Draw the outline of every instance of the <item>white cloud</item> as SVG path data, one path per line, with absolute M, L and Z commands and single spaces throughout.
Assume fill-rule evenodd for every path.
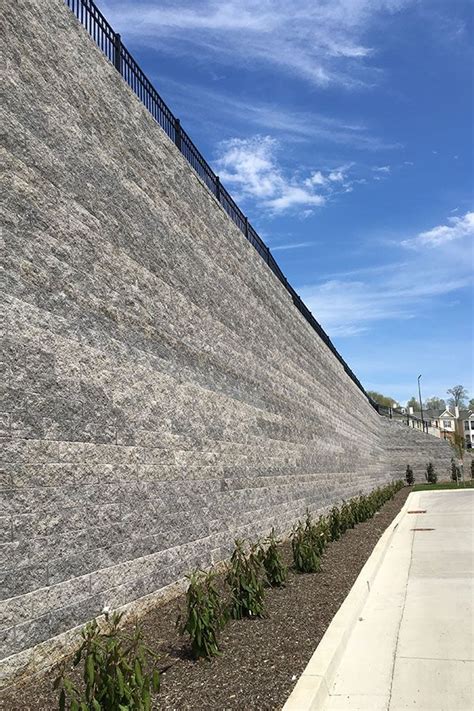
M 285 182 L 276 163 L 275 158 L 278 142 L 269 136 L 257 136 L 250 139 L 242 139 L 234 138 L 220 143 L 218 158 L 216 164 L 219 171 L 221 180 L 237 187 L 244 196 L 250 196 L 266 200 L 274 199 L 277 194 L 282 192 Z
M 456 308 L 456 296 L 460 290 L 472 287 L 473 279 L 472 260 L 462 238 L 472 238 L 474 234 L 474 213 L 470 212 L 463 216 L 450 218 L 449 225 L 442 225 L 421 233 L 413 240 L 395 243 L 391 240 L 379 239 L 366 250 L 372 263 L 349 271 L 329 274 L 321 282 L 297 288 L 302 298 L 331 337 L 352 336 L 375 328 L 376 324 L 411 319 L 423 319 L 426 311 L 433 310 Z M 389 246 L 395 258 L 391 261 L 373 262 L 379 244 Z M 405 250 L 407 244 L 412 247 L 414 242 L 424 248 Z M 436 249 L 426 249 L 429 245 Z
M 468 212 L 464 215 L 459 217 L 455 216 L 448 218 L 448 224 L 436 226 L 426 231 L 420 233 L 414 238 L 406 240 L 401 244 L 410 247 L 435 246 L 442 245 L 452 241 L 467 237 L 474 238 L 474 212 Z
M 367 150 L 372 151 L 391 150 L 403 147 L 399 143 L 386 141 L 371 133 L 368 126 L 361 121 L 349 122 L 345 119 L 314 112 L 293 110 L 267 102 L 263 102 L 250 95 L 248 99 L 240 99 L 223 91 L 214 90 L 202 85 L 183 84 L 160 76 L 152 76 L 161 86 L 166 85 L 168 95 L 182 118 L 191 118 L 195 122 L 201 117 L 208 131 L 212 120 L 209 114 L 209 105 L 213 106 L 213 114 L 221 124 L 223 116 L 227 121 L 232 120 L 232 125 L 240 124 L 246 133 L 251 125 L 282 136 L 287 140 L 339 145 L 350 146 L 360 151 Z
M 406 279 L 401 273 L 397 273 L 398 280 L 394 276 L 381 280 L 374 279 L 362 281 L 331 279 L 320 284 L 304 287 L 298 291 L 304 301 L 331 336 L 350 336 L 372 329 L 377 322 L 391 320 L 403 320 L 416 318 L 420 312 L 437 298 L 467 286 L 469 280 L 466 275 L 458 278 L 453 274 L 447 275 L 434 283 L 423 280 L 418 285 L 414 280 L 418 275 L 410 268 L 406 271 L 410 278 Z
M 328 178 L 328 177 L 323 176 L 322 172 L 320 171 L 315 171 L 305 182 L 305 184 L 309 186 L 314 185 L 319 185 L 323 186 L 323 185 L 327 184 Z
M 284 185 L 282 188 L 281 194 L 266 202 L 267 206 L 274 212 L 282 212 L 297 206 L 321 206 L 325 204 L 326 198 L 322 195 L 311 193 L 306 189 L 298 186 Z M 306 217 L 310 214 L 306 212 Z
M 325 172 L 321 170 L 313 171 L 307 178 L 297 173 L 287 174 L 278 163 L 277 156 L 280 144 L 274 137 L 258 135 L 248 139 L 234 138 L 220 143 L 217 159 L 214 164 L 223 183 L 229 185 L 236 193 L 237 200 L 248 198 L 254 199 L 260 207 L 272 213 L 281 213 L 298 208 L 299 216 L 306 217 L 311 213 L 312 208 L 324 205 L 329 197 L 337 193 L 347 192 L 352 188 L 348 173 L 353 164 L 348 164 Z
M 388 174 L 391 172 L 391 168 L 388 164 L 383 166 L 376 166 L 372 167 L 372 171 L 378 173 Z
M 336 84 L 350 88 L 373 83 L 379 72 L 367 63 L 367 58 L 373 55 L 373 48 L 366 45 L 366 37 L 369 30 L 379 19 L 399 11 L 416 0 L 301 0 L 296 4 L 283 0 L 260 2 L 256 0 L 203 0 L 199 4 L 192 0 L 162 0 L 159 4 L 150 0 L 133 3 L 129 0 L 108 0 L 103 9 L 115 26 L 126 29 L 126 37 L 172 54 L 189 54 L 200 57 L 212 57 L 213 61 L 242 66 L 270 65 L 319 85 Z
M 328 176 L 328 179 L 332 182 L 342 182 L 346 179 L 345 178 L 344 172 L 340 169 L 335 171 L 331 171 Z
M 280 251 L 284 251 L 288 250 L 304 248 L 313 246 L 313 243 L 309 242 L 302 242 L 298 243 L 289 243 L 273 246 L 271 246 L 271 252 Z

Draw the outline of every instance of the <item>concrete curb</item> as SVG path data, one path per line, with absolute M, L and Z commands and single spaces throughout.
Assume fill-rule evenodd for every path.
M 337 612 L 300 678 L 284 706 L 282 711 L 316 711 L 323 708 L 329 696 L 329 691 L 332 687 L 336 673 L 348 640 L 366 602 L 375 578 L 388 550 L 391 541 L 408 508 L 416 508 L 420 492 L 411 492 L 403 507 L 382 535 L 343 603 Z

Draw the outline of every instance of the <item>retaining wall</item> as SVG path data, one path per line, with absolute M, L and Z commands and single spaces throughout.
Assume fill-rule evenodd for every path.
M 5 306 L 3 440 L 2 592 L 1 619 L 5 677 L 40 670 L 62 651 L 74 628 L 98 614 L 105 605 L 116 607 L 151 599 L 196 566 L 205 566 L 226 558 L 235 537 L 257 537 L 273 527 L 284 533 L 307 507 L 315 511 L 403 474 L 407 462 L 421 470 L 430 458 L 444 472 L 451 452 L 444 442 L 381 418 L 294 306 L 282 286 L 60 0 L 16 0 L 1 17 L 7 60 L 7 92 L 3 110 L 5 185 L 3 241 L 6 268 L 3 299 Z

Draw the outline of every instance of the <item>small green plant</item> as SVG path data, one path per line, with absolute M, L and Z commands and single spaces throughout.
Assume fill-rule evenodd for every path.
M 427 482 L 431 484 L 433 484 L 437 483 L 437 475 L 433 465 L 431 461 L 427 464 L 425 476 Z
M 297 571 L 303 573 L 312 573 L 316 572 L 320 569 L 319 546 L 316 539 L 315 530 L 310 522 L 310 526 L 308 526 L 308 516 L 304 524 L 301 520 L 294 526 L 291 537 L 294 564 Z
M 235 540 L 235 549 L 232 555 L 226 579 L 231 591 L 230 616 L 234 619 L 241 619 L 245 617 L 264 617 L 264 574 L 257 546 L 253 546 L 246 552 L 243 541 Z
M 470 471 L 471 475 L 471 479 L 474 479 L 474 457 L 471 461 Z
M 189 634 L 191 641 L 191 647 L 194 658 L 204 657 L 208 659 L 219 654 L 218 635 L 226 620 L 224 605 L 215 584 L 215 574 L 211 572 L 196 571 L 189 576 L 189 585 L 186 595 L 187 620 L 182 626 L 178 620 L 181 631 Z
M 451 480 L 457 483 L 459 478 L 460 471 L 458 466 L 457 465 L 455 460 L 453 456 L 451 459 Z
M 405 474 L 406 483 L 411 487 L 414 483 L 415 479 L 412 467 L 409 465 L 407 465 L 406 470 L 406 476 Z
M 84 689 L 79 689 L 66 677 L 64 667 L 54 683 L 54 688 L 59 690 L 59 711 L 65 711 L 67 702 L 70 711 L 116 711 L 120 710 L 147 711 L 151 710 L 151 693 L 158 691 L 160 682 L 159 672 L 156 668 L 156 655 L 143 644 L 141 627 L 136 626 L 131 636 L 118 629 L 122 614 L 114 613 L 111 619 L 106 615 L 107 630 L 101 630 L 96 620 L 86 625 L 82 631 L 82 642 L 74 657 L 73 664 L 77 666 L 83 661 Z M 151 664 L 152 669 L 149 673 L 147 670 Z
M 341 534 L 341 516 L 339 508 L 335 505 L 331 510 L 329 516 L 329 526 L 330 530 L 331 540 L 334 541 L 339 539 Z
M 365 522 L 370 516 L 370 510 L 369 506 L 368 497 L 364 495 L 360 495 L 358 498 L 358 522 Z
M 351 510 L 353 520 L 355 524 L 359 523 L 361 521 L 360 517 L 359 506 L 359 502 L 358 498 L 352 498 L 349 503 Z
M 350 528 L 354 528 L 354 519 L 352 513 L 351 507 L 347 502 L 343 501 L 340 511 L 340 527 L 341 533 L 346 532 Z
M 329 524 L 328 519 L 321 515 L 318 520 L 316 527 L 316 542 L 319 555 L 322 555 L 327 545 L 331 539 Z
M 307 538 L 318 551 L 319 549 L 320 542 L 319 539 L 319 533 L 318 524 L 314 522 L 311 514 L 307 508 L 305 523 L 305 534 Z
M 287 578 L 288 571 L 282 560 L 281 553 L 279 549 L 280 541 L 276 539 L 274 529 L 272 529 L 271 533 L 260 548 L 259 555 L 265 571 L 268 584 L 272 587 L 279 587 L 283 586 Z

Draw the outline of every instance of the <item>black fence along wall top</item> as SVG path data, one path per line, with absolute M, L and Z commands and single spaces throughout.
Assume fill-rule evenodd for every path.
M 270 251 L 231 196 L 181 125 L 179 120 L 168 107 L 122 42 L 120 34 L 116 33 L 92 0 L 65 0 L 66 5 L 70 8 L 104 54 L 112 62 L 123 78 L 161 127 L 171 139 L 223 208 L 260 255 L 290 294 L 296 307 L 342 365 L 346 373 L 374 406 L 374 402 L 369 398 L 360 382 L 337 350 L 324 330 L 287 280 Z

